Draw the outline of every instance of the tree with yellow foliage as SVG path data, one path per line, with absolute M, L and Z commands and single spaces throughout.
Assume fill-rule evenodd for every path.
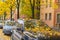
M 4 20 L 5 20 L 7 8 L 7 5 L 5 4 L 6 3 L 1 1 L 0 4 L 1 5 L 0 8 L 0 15 L 3 16 L 4 16 Z
M 22 0 L 22 3 L 21 3 L 21 13 L 26 14 L 28 17 L 32 17 L 34 19 L 36 15 L 35 15 L 35 13 L 38 14 L 39 16 L 37 16 L 38 19 L 40 18 L 40 4 L 39 3 L 40 1 L 39 0 Z M 38 17 L 39 17 L 39 18 Z
M 34 20 L 34 12 L 35 4 L 35 0 L 29 0 L 31 7 L 32 13 L 32 17 Z
M 27 16 L 29 17 L 27 18 L 31 17 L 32 13 L 30 4 L 29 0 L 22 0 L 21 2 L 20 11 L 21 9 L 20 15 L 24 15 L 23 14 Z
M 13 11 L 16 7 L 16 0 L 6 0 L 5 3 L 9 6 L 7 6 L 10 10 L 10 15 L 12 21 L 12 17 Z

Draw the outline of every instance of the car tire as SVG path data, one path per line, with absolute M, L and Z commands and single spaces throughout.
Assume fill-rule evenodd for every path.
M 22 37 L 21 40 L 24 40 Z
M 12 32 L 9 34 L 12 35 Z
M 0 27 L 0 29 L 3 29 L 3 27 Z
M 4 35 L 6 35 L 5 32 Z

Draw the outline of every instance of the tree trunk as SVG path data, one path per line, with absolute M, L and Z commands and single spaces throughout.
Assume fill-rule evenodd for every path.
M 19 6 L 18 4 L 17 11 L 17 19 L 19 19 Z
M 5 21 L 6 13 L 6 12 L 4 12 L 4 19 Z
M 21 0 L 17 0 L 17 19 L 19 19 L 19 15 L 20 17 L 19 13 L 20 1 Z
M 34 20 L 34 12 L 35 4 L 35 0 L 33 0 L 33 4 L 31 0 L 29 0 L 30 2 L 32 13 L 32 17 Z
M 32 7 L 32 17 L 34 20 L 34 7 Z
M 11 19 L 12 21 L 12 5 L 10 9 L 11 11 L 10 15 L 11 15 L 10 21 Z

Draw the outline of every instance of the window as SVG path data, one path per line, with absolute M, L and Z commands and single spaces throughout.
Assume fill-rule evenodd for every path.
M 40 0 L 39 3 L 40 5 Z
M 51 20 L 51 13 L 49 13 L 49 20 Z
M 3 3 L 5 0 L 2 0 Z
M 58 5 L 60 5 L 60 0 L 58 0 Z
M 46 9 L 48 6 L 48 0 L 46 0 Z
M 60 0 L 58 0 L 58 3 L 60 3 Z
M 50 8 L 52 5 L 52 0 L 50 0 Z
M 60 23 L 60 14 L 57 14 L 57 23 Z
M 45 15 L 45 20 L 47 20 L 47 12 Z

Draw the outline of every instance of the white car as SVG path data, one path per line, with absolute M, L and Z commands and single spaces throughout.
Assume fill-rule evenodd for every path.
M 16 29 L 18 27 L 14 26 L 16 25 L 14 21 L 6 21 L 4 26 L 3 27 L 3 33 L 6 34 L 12 34 L 12 30 Z
M 16 30 L 13 30 L 12 35 L 11 35 L 11 40 L 22 40 L 23 39 L 23 35 L 24 35 L 23 32 L 24 32 L 24 20 L 17 20 L 17 24 L 16 25 L 17 25 L 17 29 Z M 18 24 L 18 25 L 17 24 Z
M 22 25 L 21 30 L 23 33 L 24 29 L 24 20 L 20 19 L 16 21 L 18 22 L 18 23 Z

